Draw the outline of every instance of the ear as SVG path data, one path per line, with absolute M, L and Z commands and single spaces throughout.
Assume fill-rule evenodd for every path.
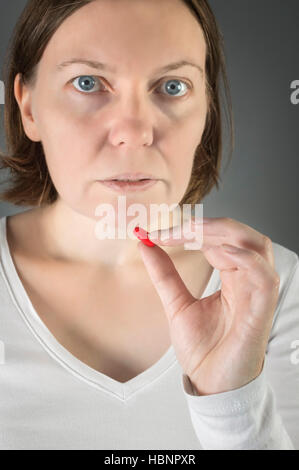
M 21 116 L 22 121 L 25 133 L 30 140 L 37 142 L 41 141 L 38 130 L 37 125 L 32 114 L 32 91 L 30 88 L 23 84 L 22 77 L 20 73 L 16 75 L 14 83 L 14 94 L 20 110 Z

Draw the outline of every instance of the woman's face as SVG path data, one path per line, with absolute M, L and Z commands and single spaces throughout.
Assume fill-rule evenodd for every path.
M 79 9 L 62 24 L 50 40 L 39 64 L 36 84 L 33 89 L 26 88 L 22 103 L 22 119 L 27 136 L 33 140 L 42 142 L 50 174 L 60 198 L 70 207 L 82 214 L 94 218 L 96 208 L 101 204 L 111 204 L 117 213 L 118 193 L 103 186 L 98 180 L 121 173 L 130 172 L 141 172 L 153 174 L 160 181 L 145 191 L 125 193 L 127 206 L 132 203 L 140 203 L 148 210 L 151 204 L 176 204 L 182 199 L 190 180 L 194 154 L 203 134 L 207 112 L 207 101 L 205 81 L 205 66 L 206 46 L 201 28 L 185 4 L 179 0 L 96 0 Z M 187 65 L 166 72 L 157 71 L 166 65 L 184 60 L 197 64 L 201 69 Z M 108 64 L 106 69 L 82 63 L 60 64 L 77 59 Z

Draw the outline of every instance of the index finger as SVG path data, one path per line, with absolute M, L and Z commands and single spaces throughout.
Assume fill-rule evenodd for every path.
M 200 217 L 197 224 L 194 217 L 187 221 L 187 228 L 191 221 L 192 230 L 189 230 L 189 233 L 197 233 L 196 243 L 199 246 L 190 249 L 203 249 L 207 247 L 225 244 L 230 244 L 245 249 L 254 250 L 266 259 L 272 267 L 275 267 L 274 256 L 271 239 L 253 228 L 245 224 L 230 218 L 208 218 L 208 223 L 204 223 Z M 171 246 L 184 243 L 188 246 L 190 239 L 186 236 L 184 230 L 179 238 L 180 231 L 178 226 L 171 229 L 150 232 L 149 237 L 154 243 L 158 243 L 162 245 L 169 245 Z M 178 238 L 172 237 L 172 231 Z M 184 221 L 183 226 L 186 225 Z
M 198 224 L 195 227 L 192 223 L 192 219 L 187 221 L 184 221 L 182 225 L 180 224 L 175 226 L 160 230 L 153 231 L 148 233 L 148 238 L 153 241 L 153 242 L 163 246 L 175 246 L 179 245 L 184 244 L 184 248 L 189 249 L 194 249 L 198 250 L 202 248 L 203 242 L 203 234 L 202 225 Z

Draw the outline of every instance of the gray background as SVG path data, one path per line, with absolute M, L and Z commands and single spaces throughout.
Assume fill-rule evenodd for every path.
M 215 217 L 230 217 L 247 224 L 270 237 L 273 241 L 299 253 L 299 229 L 297 217 L 298 177 L 298 140 L 299 106 L 291 103 L 291 82 L 299 79 L 298 53 L 299 35 L 299 7 L 298 0 L 210 0 L 224 38 L 228 73 L 232 96 L 235 126 L 235 149 L 231 163 L 224 172 L 227 160 L 225 156 L 219 192 L 215 189 L 203 201 L 204 215 Z M 26 0 L 14 0 L 10 2 L 0 0 L 1 9 L 0 26 L 0 66 L 1 70 L 7 44 L 16 20 L 26 4 Z M 28 209 L 0 202 L 0 216 L 13 214 Z M 3 106 L 0 106 L 1 114 L 0 145 L 5 149 L 5 141 L 3 133 Z M 0 77 L 3 81 L 2 69 Z

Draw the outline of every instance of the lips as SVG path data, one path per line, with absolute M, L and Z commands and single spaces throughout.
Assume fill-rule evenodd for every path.
M 156 179 L 153 175 L 144 173 L 122 173 L 124 174 L 120 174 L 114 175 L 100 180 L 103 181 L 134 181 L 149 180 L 156 180 Z
M 133 191 L 143 191 L 150 188 L 151 187 L 157 183 L 157 180 L 146 179 L 148 180 L 132 181 L 127 182 L 125 181 L 110 180 L 104 181 L 99 181 L 102 185 L 117 192 L 123 193 Z
M 129 180 L 131 179 L 120 179 L 104 180 L 107 181 L 114 181 L 131 183 L 135 182 L 146 181 L 152 180 L 148 178 L 144 178 L 146 179 Z

